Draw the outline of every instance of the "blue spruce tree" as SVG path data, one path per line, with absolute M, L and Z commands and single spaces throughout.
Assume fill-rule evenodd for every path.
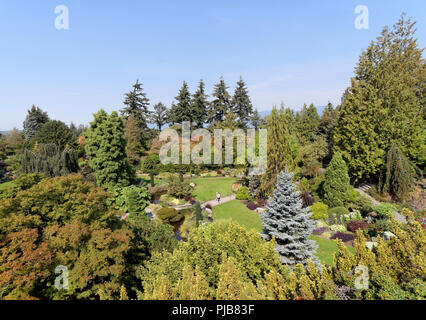
M 263 225 L 264 229 L 261 236 L 268 241 L 275 237 L 277 244 L 276 249 L 280 257 L 282 263 L 288 265 L 290 268 L 297 264 L 301 264 L 306 267 L 310 258 L 320 269 L 321 265 L 314 254 L 317 248 L 316 242 L 308 239 L 315 227 L 315 221 L 310 219 L 311 213 L 308 212 L 308 208 L 303 208 L 303 204 L 298 191 L 296 191 L 296 185 L 292 183 L 293 174 L 287 170 L 279 175 L 277 185 L 272 197 L 269 198 L 266 212 L 262 214 Z

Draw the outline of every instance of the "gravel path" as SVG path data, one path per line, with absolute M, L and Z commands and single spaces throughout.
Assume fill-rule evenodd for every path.
M 205 206 L 209 205 L 213 208 L 214 207 L 230 201 L 232 201 L 236 199 L 236 195 L 234 194 L 230 196 L 223 197 L 219 203 L 216 199 L 205 202 L 201 204 L 201 207 L 205 207 Z M 187 209 L 192 207 L 192 205 L 191 204 L 187 204 L 185 205 L 175 206 L 171 207 L 177 210 L 182 210 Z

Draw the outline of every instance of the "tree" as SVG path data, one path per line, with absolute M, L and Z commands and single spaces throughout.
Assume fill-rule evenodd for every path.
M 348 170 L 347 166 L 340 153 L 336 152 L 333 157 L 326 171 L 325 175 L 325 179 L 323 187 L 324 195 L 324 202 L 331 208 L 343 206 L 345 202 L 349 196 L 350 178 L 349 180 Z
M 152 123 L 158 126 L 159 131 L 161 131 L 163 126 L 168 123 L 168 110 L 166 106 L 161 102 L 160 102 L 154 105 L 154 111 L 151 116 L 151 119 Z
M 317 137 L 319 129 L 320 122 L 320 118 L 317 112 L 316 108 L 312 103 L 308 108 L 305 104 L 300 112 L 300 117 L 297 123 L 297 127 L 299 138 L 302 143 L 306 143 L 315 141 Z
M 35 150 L 31 150 L 25 149 L 20 159 L 20 163 L 19 172 L 23 174 L 37 173 L 41 173 L 48 177 L 65 176 L 73 173 L 77 173 L 80 169 L 78 163 L 77 153 L 72 149 L 66 149 L 61 151 L 56 144 L 39 144 Z
M 72 132 L 65 123 L 57 120 L 51 120 L 41 126 L 41 127 L 36 133 L 33 139 L 33 143 L 44 144 L 54 144 L 58 146 L 61 151 L 67 148 L 77 149 L 77 140 Z
M 125 121 L 125 130 L 126 148 L 126 152 L 128 160 L 131 165 L 137 165 L 140 161 L 141 157 L 144 153 L 144 149 L 142 145 L 140 137 L 141 137 L 141 130 L 138 124 L 137 120 L 133 114 Z
M 201 205 L 199 201 L 197 201 L 192 207 L 191 209 L 195 217 L 196 221 L 196 227 L 199 227 L 201 222 L 203 219 Z
M 289 131 L 288 125 L 289 120 L 284 111 L 283 106 L 279 111 L 274 107 L 270 115 L 266 119 L 268 134 L 268 141 L 267 148 L 268 160 L 266 172 L 262 177 L 261 181 L 260 192 L 263 196 L 271 194 L 275 185 L 277 177 L 284 168 L 289 167 L 291 170 L 295 168 L 295 161 L 298 151 L 298 144 L 296 139 Z
M 227 91 L 228 87 L 227 87 L 223 78 L 221 78 L 219 83 L 215 85 L 215 89 L 212 95 L 214 100 L 210 102 L 208 113 L 208 123 L 212 124 L 215 122 L 219 123 L 222 122 L 226 114 L 230 111 L 231 107 L 231 97 Z
M 257 109 L 255 109 L 251 117 L 251 124 L 254 129 L 258 130 L 261 124 L 262 124 L 262 120 L 259 114 Z
M 20 149 L 24 144 L 25 139 L 24 138 L 23 133 L 18 130 L 17 128 L 14 128 L 4 136 L 4 140 L 6 144 L 7 148 L 11 148 L 12 150 L 16 152 L 16 150 Z
M 423 49 L 419 48 L 415 37 L 415 23 L 403 15 L 390 31 L 386 26 L 380 35 L 361 55 L 355 71 L 355 76 L 351 81 L 351 85 L 346 91 L 343 97 L 338 120 L 334 132 L 334 150 L 341 152 L 348 164 L 350 175 L 359 179 L 371 177 L 375 177 L 385 166 L 386 152 L 394 142 L 408 158 L 420 167 L 424 167 L 426 161 L 424 115 L 426 84 L 425 62 L 422 56 Z
M 234 95 L 231 102 L 231 107 L 233 112 L 238 119 L 238 126 L 241 128 L 245 128 L 250 118 L 253 113 L 253 108 L 248 92 L 246 85 L 241 76 L 240 79 L 237 83 L 237 87 L 236 87 Z
M 413 185 L 414 181 L 412 171 L 412 167 L 409 160 L 403 155 L 396 144 L 392 144 L 392 145 L 388 152 L 387 157 L 386 170 L 382 179 L 380 187 L 382 192 L 387 192 L 391 194 L 398 202 L 403 202 L 409 193 Z
M 149 149 L 149 144 L 150 136 L 149 129 L 147 125 L 151 117 L 151 113 L 148 109 L 149 105 L 149 100 L 146 96 L 146 92 L 143 92 L 142 84 L 137 80 L 131 92 L 125 94 L 125 99 L 124 103 L 125 107 L 121 110 L 121 114 L 124 120 L 126 120 L 133 114 L 136 120 L 141 131 L 140 141 L 143 147 L 147 150 Z
M 125 255 L 129 251 L 132 234 L 125 224 L 117 219 L 117 211 L 108 205 L 109 194 L 100 188 L 96 188 L 90 183 L 83 183 L 81 175 L 69 175 L 69 176 L 46 179 L 27 190 L 18 192 L 14 198 L 3 199 L 0 203 L 0 262 L 2 266 L 0 270 L 0 292 L 4 290 L 4 298 L 69 299 L 96 299 L 101 288 L 111 298 L 118 297 L 125 269 Z M 57 265 L 65 265 L 69 270 L 69 290 L 58 290 L 54 289 L 56 275 L 53 271 Z M 7 286 L 9 277 L 12 276 L 12 284 Z
M 148 109 L 149 105 L 149 100 L 146 96 L 146 93 L 143 92 L 142 84 L 139 83 L 138 79 L 133 87 L 133 90 L 125 95 L 125 100 L 123 104 L 127 106 L 121 110 L 121 115 L 122 113 L 123 118 L 127 120 L 130 115 L 134 115 L 141 129 L 147 128 L 147 118 L 149 117 L 150 113 Z
M 33 105 L 31 109 L 29 110 L 25 120 L 23 124 L 24 132 L 24 136 L 26 141 L 30 141 L 35 135 L 42 125 L 48 122 L 49 118 L 47 113 L 42 111 L 40 108 L 36 107 Z
M 154 187 L 155 185 L 155 181 L 154 179 L 155 175 L 159 173 L 159 168 L 160 160 L 158 155 L 157 154 L 153 154 L 153 155 L 148 156 L 142 161 L 141 165 L 141 169 L 144 173 L 148 173 L 150 176 L 151 182 L 151 186 Z
M 303 208 L 303 204 L 295 185 L 292 181 L 293 175 L 286 170 L 279 175 L 277 185 L 272 197 L 269 198 L 266 212 L 262 214 L 263 228 L 262 237 L 268 241 L 275 237 L 277 243 L 276 248 L 282 263 L 293 267 L 297 264 L 301 264 L 307 267 L 309 258 L 319 264 L 318 259 L 314 256 L 317 247 L 314 241 L 308 239 L 315 227 L 316 223 L 310 218 L 311 214 L 307 208 Z
M 207 118 L 208 103 L 207 99 L 208 97 L 209 96 L 205 94 L 205 86 L 203 80 L 200 80 L 198 89 L 195 93 L 192 98 L 191 107 L 191 111 L 193 116 L 193 120 L 197 128 L 202 128 Z
M 100 111 L 94 115 L 94 121 L 90 123 L 90 127 L 86 132 L 86 144 L 85 148 L 89 161 L 90 166 L 94 171 L 98 185 L 108 189 L 121 186 L 122 188 L 129 185 L 135 180 L 135 172 L 129 165 L 126 154 L 126 143 L 124 133 L 124 127 L 123 122 L 116 112 L 112 112 L 110 116 L 103 110 Z
M 175 99 L 178 102 L 173 104 L 170 110 L 170 114 L 171 122 L 175 124 L 180 123 L 186 121 L 193 122 L 193 115 L 191 111 L 191 95 L 189 91 L 188 84 L 184 81 L 178 95 Z

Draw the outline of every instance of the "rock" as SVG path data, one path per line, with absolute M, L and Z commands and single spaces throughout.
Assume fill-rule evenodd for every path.
M 375 247 L 377 246 L 377 242 L 366 242 L 366 245 L 369 250 L 371 250 Z
M 265 208 L 257 208 L 256 210 L 258 214 L 261 214 L 267 211 Z
M 387 231 L 385 233 L 384 231 L 384 235 L 383 233 L 385 239 L 388 240 L 389 240 L 393 237 L 395 237 L 395 234 L 391 233 L 393 232 Z

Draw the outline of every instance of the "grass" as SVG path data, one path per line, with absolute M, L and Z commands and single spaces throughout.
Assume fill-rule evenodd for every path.
M 316 254 L 320 260 L 323 264 L 332 265 L 333 261 L 334 253 L 337 252 L 338 248 L 337 244 L 332 240 L 328 240 L 320 237 L 312 235 L 308 238 L 311 240 L 315 240 L 318 244 L 318 248 Z M 347 247 L 351 253 L 354 253 L 354 248 L 352 247 Z
M 261 232 L 262 228 L 261 222 L 261 218 L 254 212 L 248 209 L 244 204 L 237 200 L 234 200 L 215 207 L 213 208 L 214 216 L 215 221 L 222 221 L 231 219 L 239 224 L 249 230 L 255 229 L 257 232 Z
M 194 197 L 201 202 L 205 202 L 216 198 L 216 192 L 220 193 L 222 198 L 226 196 L 232 195 L 231 185 L 236 182 L 236 178 L 230 177 L 206 177 L 202 178 L 196 178 L 191 180 L 197 185 L 193 193 Z
M 239 200 L 234 200 L 215 207 L 213 209 L 215 221 L 222 221 L 231 219 L 247 229 L 248 230 L 254 229 L 258 232 L 262 231 L 261 219 L 257 214 L 251 211 L 243 204 Z M 325 239 L 314 235 L 312 235 L 308 238 L 317 242 L 318 246 L 316 254 L 322 263 L 328 265 L 332 265 L 335 251 L 336 253 L 338 249 L 337 244 L 332 240 Z M 347 247 L 350 253 L 354 253 L 354 247 Z

